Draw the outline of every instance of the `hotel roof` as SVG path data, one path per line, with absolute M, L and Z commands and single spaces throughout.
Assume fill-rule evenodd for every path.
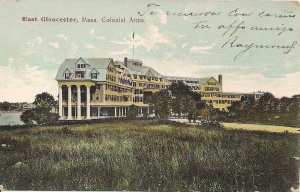
M 91 80 L 90 74 L 94 69 L 98 74 L 97 79 L 92 79 L 95 81 L 105 81 L 106 79 L 106 70 L 110 62 L 114 61 L 113 60 L 112 58 L 81 58 L 81 56 L 78 60 L 78 58 L 68 58 L 61 64 L 59 68 L 56 76 L 56 80 L 65 80 L 64 75 L 65 71 L 69 71 L 73 74 L 76 68 L 76 64 L 85 64 L 89 65 L 89 68 L 86 68 L 86 74 L 84 78 L 82 79 Z
M 205 83 L 212 78 L 215 78 L 211 76 L 211 77 L 195 78 L 186 77 L 170 76 L 165 76 L 163 77 L 170 81 L 173 80 L 180 81 L 184 81 L 187 85 L 192 86 L 197 86 L 201 85 Z

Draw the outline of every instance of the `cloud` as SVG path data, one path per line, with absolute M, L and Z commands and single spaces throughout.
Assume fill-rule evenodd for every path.
M 144 61 L 144 65 L 150 66 L 157 70 L 160 74 L 170 76 L 174 76 L 193 77 L 197 78 L 200 77 L 211 76 L 211 74 L 207 73 L 208 72 L 203 69 L 207 69 L 207 65 L 199 65 L 199 63 L 195 61 L 187 61 L 183 59 L 179 59 L 172 57 L 168 58 L 166 58 L 162 60 L 161 59 L 157 60 L 153 59 Z
M 7 0 L 0 0 L 0 5 L 1 5 Z
M 49 55 L 44 55 L 43 57 L 43 61 L 47 62 L 48 63 L 60 64 L 62 62 L 60 61 L 59 61 L 57 57 L 49 57 Z
M 146 38 L 140 40 L 140 43 L 137 43 L 137 46 L 144 46 L 146 47 L 148 51 L 152 49 L 158 44 L 167 44 L 169 42 L 168 37 L 162 34 L 158 31 L 158 27 L 154 25 L 150 25 L 148 28 L 148 33 L 146 34 Z
M 173 57 L 174 53 L 170 52 L 166 53 L 165 52 L 165 57 L 163 58 L 168 59 L 172 57 Z
M 57 49 L 59 48 L 59 42 L 57 41 L 55 42 L 49 42 L 49 45 Z
M 120 51 L 114 51 L 109 53 L 110 56 L 117 56 L 124 55 L 128 55 L 129 53 L 128 49 L 124 49 Z
M 65 40 L 66 41 L 68 41 L 68 39 L 64 34 L 60 34 L 57 36 Z
M 147 33 L 144 35 L 140 35 L 137 33 L 136 32 L 134 41 L 136 49 L 138 47 L 144 47 L 149 51 L 155 48 L 159 44 L 169 44 L 170 42 L 167 36 L 168 35 L 161 34 L 159 31 L 157 26 L 153 25 L 150 25 L 149 24 Z M 112 43 L 122 45 L 127 45 L 128 47 L 132 47 L 133 41 L 128 39 L 124 39 L 120 41 L 113 40 L 115 41 L 109 41 Z M 132 34 L 129 34 L 130 38 L 131 38 Z
M 23 52 L 22 55 L 27 56 L 32 55 L 35 51 L 36 47 L 42 43 L 43 41 L 44 40 L 40 37 L 38 36 L 28 41 L 27 42 L 27 46 Z
M 110 42 L 114 44 L 123 45 L 132 45 L 133 41 L 130 41 L 126 39 L 122 40 L 124 41 L 114 41 L 116 40 L 110 41 Z
M 104 37 L 98 36 L 100 37 L 96 37 L 97 39 L 106 40 L 106 38 Z
M 70 57 L 74 57 L 77 53 L 79 48 L 77 44 L 74 42 L 70 42 L 70 55 L 69 53 Z
M 94 35 L 96 30 L 95 29 L 91 29 L 88 33 L 91 35 Z
M 85 44 L 84 47 L 88 49 L 95 49 L 95 46 L 91 44 Z
M 188 44 L 184 43 L 181 45 L 181 48 L 185 48 L 187 45 Z
M 9 64 L 13 64 L 16 63 L 16 59 L 12 57 L 9 57 L 8 60 Z
M 54 74 L 49 73 L 49 71 L 42 70 L 37 66 L 30 65 L 26 64 L 21 67 L 15 64 L 21 63 L 21 60 L 13 58 L 9 58 L 9 64 L 5 66 L 0 66 L 0 76 L 3 78 L 0 78 L 1 89 L 0 96 L 0 101 L 21 102 L 32 102 L 34 99 L 36 94 L 43 92 L 48 92 L 56 98 L 57 92 L 57 88 L 55 80 L 53 78 Z
M 34 46 L 41 44 L 43 41 L 44 40 L 40 37 L 39 36 L 35 37 L 35 38 L 28 41 L 27 40 L 27 45 Z
M 215 45 L 216 44 L 213 44 L 209 46 L 204 46 L 198 47 L 200 46 L 195 46 L 191 47 L 190 51 L 191 53 L 200 54 L 209 54 L 209 53 L 208 51 L 212 49 Z
M 22 54 L 25 56 L 28 56 L 33 54 L 34 52 L 32 47 L 26 49 L 25 50 Z
M 291 73 L 279 78 L 269 78 L 265 77 L 261 74 L 252 74 L 242 75 L 234 73 L 223 74 L 223 85 L 224 91 L 247 92 L 261 91 L 268 92 L 266 91 L 273 93 L 277 97 L 281 97 L 285 96 L 289 97 L 300 93 L 300 86 L 296 86 L 300 84 L 300 71 L 296 71 L 298 72 Z
M 162 14 L 165 12 L 162 11 L 158 11 L 160 12 L 159 17 L 160 21 L 162 24 L 166 24 L 167 22 L 167 14 Z

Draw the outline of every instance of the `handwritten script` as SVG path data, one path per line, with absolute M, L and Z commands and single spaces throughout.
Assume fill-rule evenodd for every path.
M 142 17 L 149 16 L 157 16 L 164 15 L 170 17 L 176 17 L 180 18 L 185 17 L 198 21 L 191 23 L 191 27 L 195 30 L 205 31 L 209 32 L 213 30 L 218 31 L 223 40 L 220 44 L 220 48 L 225 49 L 238 49 L 238 53 L 234 57 L 234 61 L 238 60 L 250 50 L 272 49 L 279 50 L 281 54 L 290 54 L 297 45 L 297 39 L 287 38 L 287 34 L 296 32 L 293 26 L 288 26 L 290 21 L 296 19 L 296 15 L 291 11 L 284 10 L 280 13 L 275 13 L 267 11 L 242 11 L 239 7 L 226 12 L 215 10 L 191 12 L 178 12 L 170 10 L 163 10 L 164 8 L 162 5 L 154 3 L 150 3 L 142 10 L 137 12 L 138 16 Z M 269 38 L 276 39 L 275 43 L 270 43 L 270 41 L 262 42 L 257 42 L 254 38 L 251 42 L 251 36 L 246 40 L 242 40 L 241 35 L 244 31 L 248 34 L 268 33 Z M 267 25 L 262 21 L 270 19 L 277 21 Z M 219 18 L 220 23 L 208 21 L 212 18 L 215 18 Z M 259 22 L 247 22 L 252 19 L 256 19 Z M 277 40 L 279 39 L 284 40 L 280 45 Z

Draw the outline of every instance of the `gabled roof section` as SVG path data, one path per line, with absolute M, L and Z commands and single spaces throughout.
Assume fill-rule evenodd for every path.
M 149 75 L 160 78 L 162 77 L 162 75 L 152 68 L 148 66 L 138 66 L 130 64 L 129 65 L 128 63 L 127 68 L 131 74 L 137 75 L 141 75 L 146 76 L 147 74 L 151 74 Z
M 81 57 L 74 63 L 77 64 L 89 64 Z
M 89 72 L 92 73 L 99 73 L 99 71 L 94 68 Z
M 218 82 L 213 76 L 211 77 L 198 78 L 201 79 L 198 81 L 203 82 L 199 84 L 204 84 L 210 80 L 212 79 L 217 82 Z
M 112 62 L 113 62 L 113 59 L 111 58 L 86 58 L 85 61 L 87 61 L 87 64 L 91 65 L 92 68 L 101 69 L 99 68 L 103 69 L 107 69 L 108 65 Z
M 211 76 L 211 77 L 195 78 L 186 77 L 172 76 L 164 76 L 164 78 L 170 81 L 174 80 L 179 81 L 184 81 L 187 85 L 192 86 L 200 86 L 204 84 L 209 81 L 209 80 L 213 78 L 215 81 L 215 78 Z
M 89 65 L 87 69 L 86 67 L 86 74 L 84 79 L 90 79 L 90 74 L 91 70 L 96 70 L 99 74 L 100 72 L 99 78 L 94 81 L 105 81 L 106 79 L 106 70 L 108 66 L 114 60 L 111 58 L 81 58 L 81 56 L 78 60 L 78 58 L 69 58 L 65 59 L 63 63 L 61 64 L 59 68 L 56 76 L 56 80 L 65 80 L 64 75 L 65 70 L 68 69 L 69 69 L 71 73 L 74 73 L 76 69 L 76 64 L 79 62 L 84 62 L 84 63 Z
M 66 71 L 63 72 L 63 74 L 67 73 L 71 73 L 71 72 L 68 68 L 64 70 Z
M 145 75 L 148 76 L 152 77 L 153 76 L 154 76 L 151 71 L 150 68 Z
M 163 76 L 155 70 L 153 68 L 149 67 L 149 72 L 151 72 L 151 74 L 155 77 L 162 78 Z
M 140 75 L 144 75 L 148 72 L 149 68 L 145 66 L 136 66 L 129 64 L 127 67 L 129 70 L 131 74 Z

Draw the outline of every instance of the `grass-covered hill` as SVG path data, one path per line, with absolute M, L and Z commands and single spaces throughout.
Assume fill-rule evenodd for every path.
M 187 191 L 191 190 L 206 191 L 286 191 L 297 183 L 298 166 L 294 158 L 297 154 L 297 136 L 293 135 L 258 132 L 192 128 L 182 125 L 161 124 L 150 121 L 117 121 L 102 123 L 62 126 L 36 127 L 29 129 L 6 131 L 0 132 L 0 184 L 3 184 L 5 189 L 30 190 L 143 190 L 166 191 Z

